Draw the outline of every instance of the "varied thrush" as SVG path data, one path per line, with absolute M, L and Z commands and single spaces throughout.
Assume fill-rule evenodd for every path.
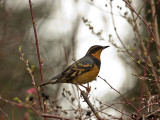
M 67 68 L 61 73 L 54 77 L 49 79 L 48 81 L 41 84 L 39 85 L 42 86 L 49 84 L 64 83 L 68 83 L 77 84 L 81 85 L 92 81 L 95 80 L 100 70 L 101 61 L 100 59 L 100 55 L 103 49 L 104 49 L 110 46 L 105 46 L 95 45 L 91 47 L 90 48 L 84 57 L 75 62 Z

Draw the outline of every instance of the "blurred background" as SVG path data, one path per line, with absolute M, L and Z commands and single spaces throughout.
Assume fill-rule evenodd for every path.
M 144 24 L 138 19 L 136 15 L 128 9 L 123 1 L 117 0 L 110 1 L 110 0 L 64 0 L 32 0 L 33 8 L 39 43 L 41 57 L 43 61 L 43 65 L 44 81 L 63 71 L 66 67 L 85 55 L 88 49 L 93 45 L 109 45 L 110 47 L 104 50 L 101 55 L 102 64 L 101 65 L 101 70 L 99 76 L 105 79 L 117 90 L 129 99 L 133 98 L 140 97 L 141 85 L 141 81 L 134 74 L 143 73 L 142 69 L 137 67 L 131 58 L 132 57 L 138 55 L 142 57 L 142 58 L 146 56 L 138 45 L 140 44 L 137 39 L 139 39 L 133 20 L 133 19 L 137 19 L 138 29 L 139 27 L 139 33 L 144 41 L 144 44 L 147 45 L 147 41 L 149 34 Z M 38 85 L 40 82 L 40 77 L 38 60 L 37 56 L 32 22 L 30 12 L 28 0 L 0 0 L 0 77 L 0 95 L 9 100 L 13 101 L 13 97 L 17 97 L 21 100 L 25 101 L 27 94 L 27 90 L 33 87 L 31 78 L 24 63 L 20 59 L 20 55 L 18 50 L 18 46 L 22 46 L 22 50 L 24 54 L 25 59 L 29 60 L 29 64 L 35 66 L 34 74 Z M 53 99 L 58 98 L 58 103 L 64 110 L 74 108 L 80 105 L 82 108 L 87 109 L 87 104 L 82 101 L 84 100 L 79 98 L 78 91 L 74 85 L 66 84 L 60 84 L 52 86 L 52 85 L 45 86 L 45 91 L 48 96 Z M 109 105 L 123 99 L 101 79 L 97 77 L 97 80 L 91 83 L 90 101 L 98 108 L 100 105 L 98 100 Z M 17 120 L 23 119 L 27 113 L 26 109 L 15 107 L 0 101 L 0 106 L 12 119 Z M 133 0 L 131 3 L 135 10 L 139 12 L 144 18 L 150 21 L 151 20 L 150 3 L 146 0 Z M 73 104 L 63 96 L 64 89 L 71 92 L 72 96 L 76 97 L 78 101 Z M 120 116 L 122 114 L 112 109 L 107 109 L 104 111 L 113 116 Z M 124 106 L 115 106 L 118 108 L 123 109 L 129 113 L 133 113 L 134 109 L 132 107 Z M 155 45 L 153 45 L 150 53 L 154 60 L 157 53 Z M 73 119 L 75 115 L 71 112 L 65 116 Z M 30 119 L 37 119 L 34 115 L 30 115 Z M 156 53 L 155 56 L 151 53 Z

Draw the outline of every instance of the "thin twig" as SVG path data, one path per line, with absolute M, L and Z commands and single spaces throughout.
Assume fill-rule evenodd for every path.
M 20 59 L 24 62 L 27 68 L 27 70 L 29 73 L 31 77 L 33 86 L 35 87 L 38 97 L 38 99 L 40 106 L 41 112 L 43 110 L 41 106 L 41 100 L 40 95 L 38 89 L 38 87 L 36 85 L 35 78 L 33 74 L 32 68 L 30 68 L 29 63 L 29 61 L 24 59 L 24 53 L 22 53 L 22 50 L 20 45 L 19 50 L 19 51 L 21 55 Z
M 109 105 L 108 105 L 104 103 L 103 104 L 100 100 L 96 99 L 98 102 L 101 102 L 101 104 L 106 105 L 104 106 L 108 106 L 104 108 L 100 108 L 102 109 L 98 111 L 100 111 L 107 110 L 105 109 L 111 108 L 120 113 L 123 115 L 125 115 L 131 118 L 131 115 L 124 113 L 116 108 L 112 106 L 116 104 L 116 103 Z
M 36 47 L 38 58 L 40 70 L 41 79 L 41 83 L 43 83 L 44 82 L 43 77 L 42 63 L 42 61 L 40 55 L 39 47 L 37 33 L 35 25 L 35 21 L 33 13 L 32 5 L 31 0 L 29 0 L 30 11 L 31 13 L 32 20 L 34 32 L 35 37 Z M 44 103 L 44 99 L 43 101 L 44 109 L 45 113 L 47 111 L 46 106 Z M 41 87 L 42 93 L 44 93 L 44 89 L 45 88 Z M 41 109 L 42 107 L 41 100 L 40 102 L 39 100 L 40 104 Z
M 142 83 L 141 92 L 139 104 L 139 109 L 137 110 L 140 110 L 141 108 L 142 100 L 144 92 L 144 87 L 146 83 L 145 81 L 146 81 L 145 77 L 147 74 L 147 70 L 148 69 L 144 69 L 144 74 L 142 79 Z M 151 39 L 149 39 L 147 47 L 147 52 L 146 50 L 147 53 L 145 63 L 145 68 L 147 68 L 147 67 L 149 60 L 149 56 L 151 44 Z M 138 111 L 137 116 L 139 116 L 139 111 Z
M 46 114 L 42 113 L 41 115 L 42 117 L 53 118 L 63 120 L 73 120 L 71 119 L 65 118 L 58 116 L 48 114 L 44 113 Z
M 140 9 L 138 11 L 139 15 L 144 7 L 145 8 L 147 0 L 144 0 L 143 3 L 142 7 L 140 7 Z M 136 22 L 138 18 L 138 15 L 135 19 Z
M 158 43 L 160 43 L 159 32 L 158 27 L 157 14 L 155 7 L 155 5 L 154 0 L 150 0 L 150 3 L 152 15 L 153 27 L 153 28 L 157 42 Z M 160 50 L 157 46 L 158 55 L 160 58 Z
M 139 17 L 141 21 L 142 20 L 148 28 L 151 34 L 151 38 L 148 42 L 147 49 L 146 51 L 147 55 L 145 62 L 145 67 L 147 67 L 148 61 L 150 61 L 149 55 L 151 40 L 153 40 L 156 44 L 158 49 L 160 49 L 159 43 L 156 38 L 156 36 L 155 36 L 153 31 L 151 27 L 147 22 L 148 21 L 144 20 L 144 18 L 139 15 L 130 4 L 130 3 L 125 0 L 123 0 L 129 7 L 131 10 L 132 11 L 138 16 L 138 19 Z M 142 103 L 141 102 L 143 95 L 145 83 L 145 79 L 142 79 L 142 85 L 141 94 L 139 106 L 139 111 L 141 109 L 141 105 Z M 145 68 L 144 73 L 144 78 L 146 75 L 146 71 L 147 71 Z M 158 81 L 160 80 L 157 80 L 158 85 L 157 83 L 158 89 L 160 89 L 159 86 L 159 82 Z M 152 68 L 153 73 L 154 73 L 153 69 L 155 68 Z M 138 113 L 139 115 L 139 112 Z
M 144 47 L 144 43 L 140 34 L 140 32 L 138 28 L 138 26 L 134 17 L 133 11 L 131 11 L 133 19 L 134 25 L 135 25 L 135 29 L 139 39 L 141 46 L 143 50 L 143 53 L 147 53 L 147 50 L 145 46 Z M 150 72 L 151 75 L 153 73 L 153 76 L 156 80 L 157 85 L 156 83 L 158 90 L 159 88 L 159 92 L 160 90 L 159 81 L 157 75 L 153 64 L 150 56 L 149 55 L 148 53 L 148 60 L 151 66 L 152 72 L 152 73 Z M 147 68 L 146 66 L 145 69 L 147 69 Z M 139 64 L 139 63 L 138 62 L 138 64 Z M 142 66 L 142 65 L 141 64 L 141 66 Z M 148 71 L 149 70 L 147 70 L 147 71 Z
M 21 48 L 20 46 L 19 51 L 21 55 L 20 60 L 22 60 L 25 64 L 27 68 L 27 70 L 31 76 L 32 80 L 32 84 L 35 86 L 36 85 L 35 80 L 35 78 L 33 74 L 32 75 L 32 71 L 29 65 L 29 61 L 24 59 L 24 53 L 22 53 Z
M 0 108 L 0 111 L 3 112 L 1 113 L 5 115 L 8 120 L 11 120 L 8 115 L 4 112 L 2 108 Z
M 140 43 L 144 53 L 147 53 L 146 46 L 145 48 L 144 43 L 140 34 L 140 32 L 137 25 L 136 21 L 134 17 L 133 11 L 131 11 L 133 19 L 133 20 L 135 27 L 136 32 L 140 41 Z M 155 77 L 157 83 L 157 87 L 159 90 L 160 91 L 159 83 L 158 82 L 158 78 L 154 67 L 151 59 L 149 55 L 148 56 L 148 60 L 151 66 L 152 72 L 152 73 L 150 71 L 151 75 L 153 72 L 153 76 Z M 146 69 L 148 68 L 144 68 Z M 139 63 L 138 62 L 138 64 L 139 64 Z M 147 71 L 148 71 L 149 70 L 147 70 Z
M 22 102 L 23 103 L 18 103 L 10 101 L 5 99 L 0 96 L 0 100 L 1 100 L 12 105 L 17 105 L 15 106 L 26 108 L 31 110 L 35 112 L 34 113 L 42 117 L 43 117 L 47 118 L 46 117 L 50 118 L 54 118 L 62 120 L 72 120 L 70 119 L 69 119 L 62 117 L 48 114 L 44 113 L 41 112 L 29 105 Z M 9 120 L 10 120 L 10 119 L 9 118 Z
M 10 101 L 5 99 L 0 96 L 0 100 L 1 100 L 12 105 L 16 105 L 16 106 L 25 108 L 33 110 L 37 115 L 40 115 L 40 111 L 37 110 L 29 105 L 28 105 L 24 103 L 18 103 Z
M 148 28 L 151 34 L 151 36 L 154 38 L 152 39 L 156 44 L 157 46 L 160 50 L 160 45 L 159 44 L 156 40 L 156 38 L 153 31 L 152 30 L 152 29 L 145 19 L 138 14 L 130 4 L 130 3 L 125 0 L 123 0 L 129 7 L 138 17 L 138 18 L 144 22 L 142 23 L 146 23 L 145 24 Z
M 160 111 L 160 108 L 151 113 L 145 116 L 148 117 Z
M 41 83 L 43 83 L 44 82 L 43 77 L 42 63 L 41 57 L 40 56 L 39 45 L 38 40 L 37 33 L 35 25 L 35 21 L 33 13 L 32 5 L 31 0 L 29 0 L 30 9 L 32 20 L 34 32 L 36 44 L 37 53 L 38 57 L 39 64 L 41 77 Z
M 140 111 L 141 111 L 150 106 L 157 105 L 160 103 L 158 102 L 154 103 L 153 103 L 143 106 L 144 107 L 139 110 Z
M 114 88 L 103 78 L 99 76 L 97 76 L 106 82 L 110 87 L 112 89 L 115 91 L 128 102 L 137 112 L 139 110 L 126 98 L 118 91 Z
M 113 15 L 112 4 L 112 0 L 110 0 L 110 7 L 111 13 L 112 21 L 114 29 L 114 30 L 118 38 L 118 39 L 122 45 L 124 49 L 125 49 L 129 56 L 131 56 L 130 52 L 128 50 L 120 37 L 117 31 L 114 19 Z
M 136 29 L 135 30 L 138 36 L 142 50 L 143 50 L 145 54 L 146 50 L 142 37 L 138 28 L 138 26 L 136 20 L 134 16 L 133 11 L 131 11 L 132 19 L 133 19 L 134 27 L 132 27 Z
M 83 0 L 85 1 L 89 4 L 101 11 L 108 14 L 111 14 L 111 12 L 109 11 L 107 11 L 93 2 L 90 0 Z M 113 14 L 115 16 L 122 17 L 118 14 Z

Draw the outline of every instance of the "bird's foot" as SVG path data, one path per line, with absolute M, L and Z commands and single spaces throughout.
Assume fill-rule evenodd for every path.
M 86 87 L 86 90 L 89 94 L 91 90 L 91 87 Z
M 82 85 L 80 85 L 86 89 L 86 92 L 82 90 L 77 86 L 79 85 L 76 85 L 79 90 L 84 93 L 85 93 L 86 96 L 89 97 L 89 94 L 91 90 L 91 87 L 86 87 Z

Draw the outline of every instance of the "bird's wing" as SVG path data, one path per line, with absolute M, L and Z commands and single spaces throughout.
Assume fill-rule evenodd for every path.
M 88 56 L 86 56 L 82 58 L 74 63 L 70 66 L 63 72 L 62 71 L 62 76 L 57 82 L 63 83 L 64 82 L 68 83 L 72 83 L 72 80 L 77 77 L 86 72 L 90 71 L 94 66 L 94 61 Z

